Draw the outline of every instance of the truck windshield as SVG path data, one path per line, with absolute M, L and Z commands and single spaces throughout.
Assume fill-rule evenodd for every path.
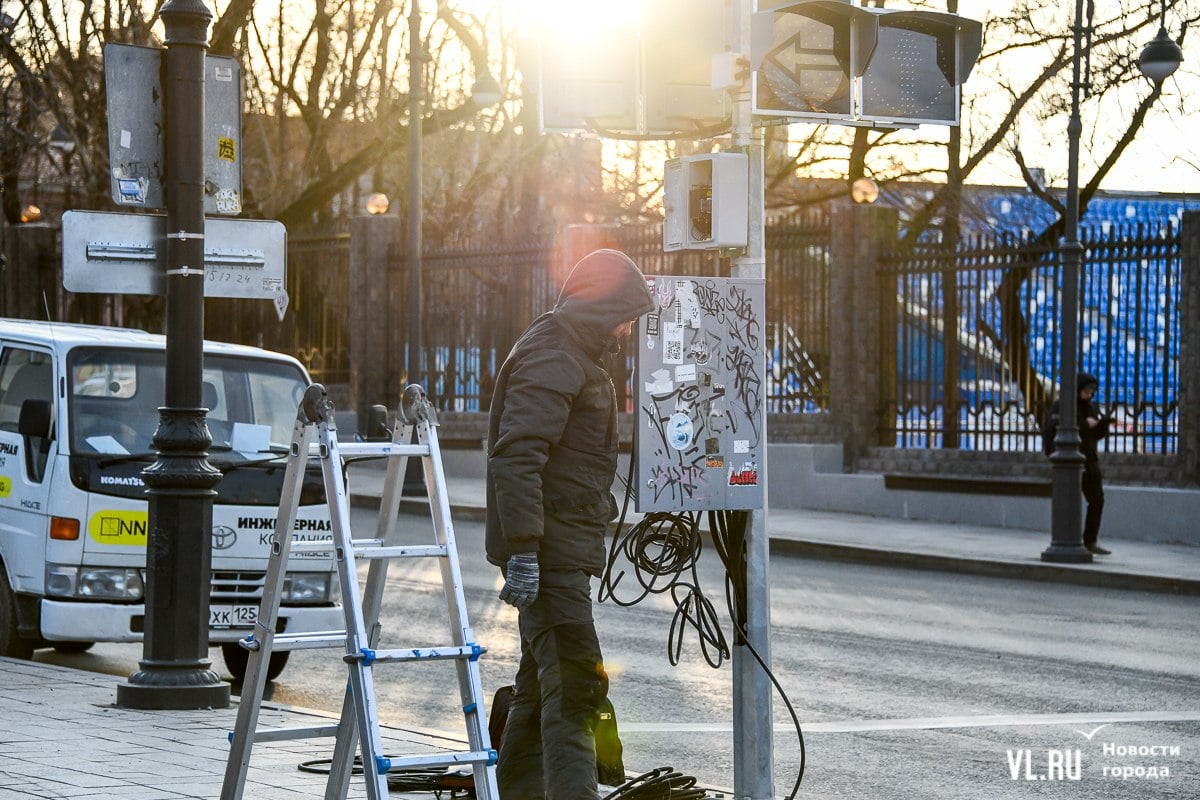
M 161 351 L 126 348 L 84 347 L 74 349 L 69 356 L 68 380 L 71 453 L 115 457 L 153 452 L 152 439 L 159 422 L 158 407 L 164 404 L 165 354 Z M 297 408 L 307 384 L 305 373 L 296 365 L 267 359 L 204 355 L 202 406 L 208 407 L 207 424 L 213 439 L 212 451 L 233 451 L 248 456 L 285 450 L 291 437 Z

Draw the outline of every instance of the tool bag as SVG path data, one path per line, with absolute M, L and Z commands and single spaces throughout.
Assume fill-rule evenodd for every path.
M 610 786 L 618 786 L 626 781 L 622 755 L 622 746 L 618 733 L 615 711 L 610 700 L 606 696 L 598 709 L 598 720 L 594 731 L 597 760 L 598 783 Z M 501 687 L 495 694 L 489 713 L 488 729 L 492 746 L 498 750 L 503 733 L 515 687 L 511 685 Z

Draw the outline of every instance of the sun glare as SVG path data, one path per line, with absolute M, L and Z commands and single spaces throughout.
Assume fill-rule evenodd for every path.
M 594 0 L 504 0 L 521 9 L 525 25 L 529 30 L 565 39 L 585 40 L 598 33 L 620 28 L 635 27 L 639 23 L 642 0 L 609 0 L 600 4 Z

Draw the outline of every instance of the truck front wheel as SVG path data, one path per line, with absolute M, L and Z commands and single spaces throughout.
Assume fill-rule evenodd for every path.
M 21 637 L 18 628 L 16 601 L 6 574 L 4 567 L 0 564 L 0 656 L 22 659 L 31 659 L 34 647 L 32 640 Z
M 248 664 L 249 652 L 235 642 L 221 644 L 222 654 L 226 665 L 236 683 L 241 683 L 245 680 Z M 280 675 L 287 664 L 290 652 L 278 652 L 271 654 L 267 668 L 266 679 L 271 682 Z

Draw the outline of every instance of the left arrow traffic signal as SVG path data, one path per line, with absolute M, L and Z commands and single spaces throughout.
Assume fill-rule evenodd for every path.
M 953 14 L 861 8 L 839 0 L 808 0 L 753 14 L 751 64 L 754 71 L 754 114 L 855 125 L 958 124 L 959 87 L 969 74 L 980 52 L 982 29 L 980 22 Z

